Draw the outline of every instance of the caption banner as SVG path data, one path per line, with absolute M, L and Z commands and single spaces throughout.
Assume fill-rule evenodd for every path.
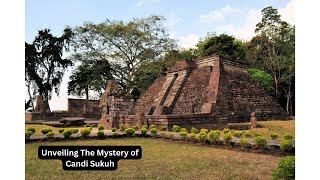
M 38 149 L 38 155 L 39 159 L 59 159 L 62 161 L 64 170 L 116 170 L 118 166 L 118 160 L 123 159 L 141 159 L 142 155 L 142 151 L 141 146 L 40 146 Z

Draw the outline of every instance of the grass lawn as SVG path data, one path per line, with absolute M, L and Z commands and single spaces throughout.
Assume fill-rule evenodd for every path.
M 271 173 L 276 168 L 279 157 L 268 155 L 259 154 L 222 149 L 183 143 L 166 141 L 160 139 L 134 138 L 127 138 L 125 139 L 89 140 L 84 140 L 63 142 L 53 142 L 33 143 L 25 145 L 25 171 L 26 179 L 109 179 L 113 178 L 122 179 L 271 179 Z M 37 150 L 40 145 L 132 145 L 138 145 L 142 146 L 142 159 L 138 160 L 119 160 L 117 171 L 63 171 L 61 160 L 39 160 Z

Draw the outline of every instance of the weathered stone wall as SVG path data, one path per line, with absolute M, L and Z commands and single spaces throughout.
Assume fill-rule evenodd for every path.
M 25 115 L 25 122 L 30 122 L 39 120 L 48 121 L 57 121 L 63 118 L 68 117 L 83 117 L 90 121 L 91 120 L 99 120 L 101 115 L 102 114 L 88 114 L 63 112 L 50 112 L 46 113 L 32 112 L 26 112 Z
M 99 107 L 99 100 L 92 100 L 80 99 L 76 99 L 68 98 L 68 112 L 71 113 L 76 113 L 97 114 L 101 114 L 101 107 Z

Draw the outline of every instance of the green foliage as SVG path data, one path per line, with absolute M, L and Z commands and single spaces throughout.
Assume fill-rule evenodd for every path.
M 262 136 L 264 135 L 260 132 L 257 132 L 253 135 L 256 137 Z
M 155 136 L 157 133 L 157 128 L 151 128 L 150 132 L 152 136 Z
M 174 139 L 174 133 L 170 133 L 169 136 L 170 139 Z
M 182 128 L 181 127 L 180 132 L 188 132 L 186 128 Z
M 271 133 L 270 135 L 273 140 L 277 139 L 279 136 L 277 133 Z
M 71 137 L 72 133 L 70 129 L 65 129 L 67 130 L 64 130 L 62 134 L 63 134 L 64 138 L 67 139 Z
M 233 135 L 236 137 L 238 137 L 238 138 L 242 136 L 243 132 L 241 131 L 235 131 Z
M 287 156 L 287 157 L 282 159 L 278 162 L 278 166 L 276 170 L 273 171 L 272 175 L 272 179 L 277 180 L 281 179 L 290 180 L 294 180 L 295 178 L 295 156 Z
M 125 131 L 126 127 L 124 124 L 120 124 L 120 131 Z
M 289 140 L 290 140 L 294 139 L 292 135 L 286 133 L 284 136 L 284 139 Z
M 27 132 L 30 131 L 32 132 L 33 135 L 36 131 L 35 128 L 31 127 L 30 126 L 27 130 Z
M 59 128 L 58 131 L 61 135 L 64 131 L 64 128 Z
M 41 129 L 42 134 L 48 134 L 46 133 L 51 132 L 53 131 L 49 128 L 45 128 Z
M 132 128 L 127 128 L 126 130 L 125 128 L 125 133 L 127 137 L 133 137 L 135 134 L 135 130 Z
M 142 124 L 141 129 L 144 128 L 148 129 L 148 126 L 147 125 L 143 125 Z
M 160 134 L 162 138 L 166 138 L 166 132 L 162 131 L 161 130 Z
M 142 127 L 141 130 L 140 130 L 143 135 L 146 135 L 148 130 L 146 129 L 148 128 Z
M 188 133 L 186 132 L 188 131 L 180 131 L 179 134 L 181 140 L 185 140 L 186 138 Z
M 163 126 L 159 129 L 162 131 L 166 131 L 167 130 L 167 126 Z
M 224 128 L 223 131 L 224 134 L 230 133 L 232 131 L 230 129 L 226 128 Z
M 200 134 L 199 132 L 196 137 L 199 142 L 201 143 L 205 143 L 207 138 L 207 134 L 205 130 L 201 131 L 200 130 Z
M 111 134 L 113 138 L 117 137 L 118 135 L 118 133 L 116 132 L 112 132 Z
M 282 140 L 280 143 L 280 150 L 284 152 L 292 152 L 294 148 L 293 145 L 292 141 L 290 140 Z
M 47 135 L 48 138 L 52 138 L 54 135 L 54 133 L 52 132 L 48 132 Z
M 25 132 L 25 139 L 30 139 L 30 136 L 34 134 L 33 133 L 32 131 L 29 131 Z
M 101 138 L 104 137 L 104 131 L 102 130 L 100 130 L 97 132 L 97 136 Z
M 84 137 L 88 137 L 91 133 L 91 129 L 87 128 L 82 128 L 80 131 L 80 132 L 83 138 Z
M 225 133 L 223 136 L 223 140 L 225 144 L 230 145 L 232 138 L 231 132 L 227 132 L 229 133 Z
M 254 141 L 255 141 L 256 144 L 258 148 L 263 149 L 267 146 L 267 142 L 266 138 L 265 138 L 262 136 L 257 136 Z
M 249 138 L 253 137 L 251 136 L 253 135 L 249 132 L 245 132 L 244 135 L 244 137 Z
M 274 92 L 273 81 L 273 77 L 268 73 L 262 70 L 257 69 L 253 68 L 248 69 L 248 71 L 250 75 L 250 77 L 257 81 L 269 94 L 270 92 L 270 94 Z
M 138 130 L 138 127 L 135 125 L 131 127 L 135 130 L 133 131 L 136 131 Z
M 195 139 L 196 135 L 193 131 L 192 133 L 190 133 L 189 132 L 188 137 L 191 142 L 193 142 L 197 139 Z
M 241 138 L 238 143 L 239 143 L 239 144 L 242 148 L 246 148 L 250 146 L 250 145 L 246 139 L 242 138 Z
M 150 125 L 150 130 L 154 128 L 158 128 L 157 127 L 156 125 Z
M 114 132 L 116 131 L 116 127 L 113 127 L 111 131 Z
M 181 127 L 177 125 L 173 125 L 172 131 L 175 132 L 180 132 Z
M 192 127 L 191 132 L 192 133 L 197 133 L 199 131 L 194 127 Z
M 209 131 L 210 130 L 206 129 L 203 128 L 199 131 L 202 132 L 208 133 Z
M 207 137 L 209 141 L 211 144 L 216 143 L 219 141 L 219 135 L 220 131 L 219 134 L 217 131 L 211 130 L 209 134 L 208 133 L 208 137 Z
M 79 132 L 79 129 L 75 128 L 72 128 L 70 129 L 73 134 L 75 134 Z
M 99 131 L 104 130 L 104 128 L 101 124 L 98 128 Z

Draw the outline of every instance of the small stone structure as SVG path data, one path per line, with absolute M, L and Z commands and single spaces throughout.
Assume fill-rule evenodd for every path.
M 257 120 L 255 116 L 255 112 L 253 112 L 252 111 L 250 120 L 251 124 L 251 129 L 253 129 L 257 127 Z
M 81 117 L 69 117 L 67 118 L 63 118 L 59 120 L 59 122 L 64 124 L 67 125 L 71 125 L 69 126 L 74 125 L 83 125 L 85 124 L 84 120 L 85 122 L 85 118 Z

